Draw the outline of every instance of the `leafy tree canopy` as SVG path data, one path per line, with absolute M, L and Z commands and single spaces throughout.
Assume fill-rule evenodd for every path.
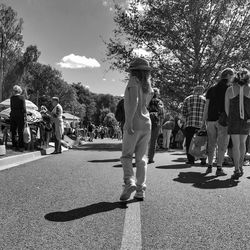
M 17 13 L 12 8 L 5 5 L 1 3 L 0 6 L 0 101 L 2 100 L 3 94 L 3 79 L 6 72 L 8 72 L 10 67 L 18 61 L 22 55 L 22 48 L 24 44 L 22 34 L 22 30 L 23 20 L 17 17 Z
M 114 37 L 107 42 L 107 59 L 111 61 L 111 68 L 115 69 L 124 70 L 127 66 L 131 59 L 137 56 L 135 50 L 142 49 L 147 52 L 144 56 L 150 61 L 154 69 L 152 73 L 153 82 L 156 86 L 160 87 L 162 96 L 169 101 L 164 103 L 178 109 L 179 103 L 191 92 L 195 85 L 201 84 L 207 87 L 213 84 L 222 69 L 226 67 L 235 67 L 248 66 L 249 62 L 250 30 L 250 0 L 244 0 L 239 1 L 221 0 L 159 0 L 155 1 L 151 0 L 131 0 L 129 6 L 125 9 L 117 4 L 116 8 L 116 12 L 114 20 L 118 26 L 114 31 Z

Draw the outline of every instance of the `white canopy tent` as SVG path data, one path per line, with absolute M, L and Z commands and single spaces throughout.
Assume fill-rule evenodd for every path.
M 32 102 L 28 100 L 25 100 L 26 108 L 29 109 L 27 108 L 31 109 L 38 110 L 38 107 Z M 5 100 L 0 103 L 0 107 L 7 108 L 11 107 L 10 106 L 10 99 L 7 99 Z
M 75 121 L 79 122 L 81 119 L 78 117 L 69 113 L 63 113 L 62 115 L 64 120 L 70 122 Z

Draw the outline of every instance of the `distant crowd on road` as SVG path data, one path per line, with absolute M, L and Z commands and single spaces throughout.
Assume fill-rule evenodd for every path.
M 63 109 L 59 102 L 59 97 L 52 97 L 52 109 L 50 112 L 47 107 L 43 105 L 40 108 L 39 112 L 41 116 L 41 120 L 33 124 L 30 124 L 27 119 L 27 112 L 25 99 L 22 93 L 22 88 L 18 85 L 13 86 L 13 93 L 10 99 L 10 118 L 5 120 L 8 121 L 10 125 L 10 134 L 7 138 L 11 138 L 13 150 L 22 152 L 28 148 L 30 143 L 36 143 L 37 148 L 47 148 L 54 143 L 55 150 L 52 154 L 62 154 L 62 146 L 69 147 L 69 145 L 65 139 L 65 135 L 76 141 L 83 142 L 93 142 L 94 139 L 99 139 L 109 138 L 121 140 L 122 138 L 122 132 L 120 127 L 118 124 L 110 127 L 102 125 L 96 125 L 92 122 L 83 123 L 83 121 L 74 120 L 70 122 L 66 120 L 63 114 Z M 6 131 L 6 125 L 1 125 L 1 131 Z
M 235 73 L 235 69 L 227 68 L 220 73 L 220 78 L 218 82 L 207 90 L 201 85 L 195 86 L 192 93 L 184 99 L 181 113 L 174 116 L 169 112 L 165 110 L 164 105 L 160 97 L 160 92 L 158 88 L 152 88 L 150 78 L 150 74 L 151 68 L 146 60 L 142 58 L 137 58 L 131 62 L 128 70 L 130 77 L 125 91 L 123 103 L 125 118 L 121 123 L 123 131 L 123 143 L 121 160 L 123 168 L 124 188 L 119 200 L 128 200 L 133 192 L 136 191 L 134 198 L 140 200 L 145 198 L 147 164 L 154 163 L 154 158 L 155 150 L 160 148 L 167 151 L 171 149 L 181 148 L 185 149 L 187 158 L 186 164 L 193 165 L 198 158 L 190 153 L 190 146 L 193 139 L 198 132 L 203 131 L 207 138 L 206 153 L 200 159 L 202 165 L 207 167 L 204 174 L 210 174 L 214 165 L 216 166 L 216 176 L 222 176 L 227 175 L 223 169 L 224 158 L 226 153 L 230 157 L 234 165 L 235 169 L 231 179 L 238 180 L 244 173 L 243 168 L 248 145 L 248 140 L 250 129 L 250 89 L 249 84 L 250 78 L 250 74 L 248 70 L 243 68 Z M 135 154 L 136 175 L 134 174 L 132 162 Z

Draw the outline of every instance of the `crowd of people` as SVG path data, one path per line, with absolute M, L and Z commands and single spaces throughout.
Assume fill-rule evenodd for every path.
M 62 154 L 62 146 L 69 147 L 66 141 L 64 140 L 66 135 L 76 140 L 77 139 L 84 141 L 93 142 L 94 139 L 99 139 L 109 138 L 121 140 L 122 138 L 122 132 L 120 127 L 118 124 L 112 127 L 108 127 L 101 124 L 97 125 L 90 121 L 86 124 L 81 121 L 75 121 L 68 122 L 63 115 L 63 109 L 59 102 L 59 97 L 53 97 L 51 101 L 52 103 L 52 109 L 50 112 L 47 107 L 43 105 L 40 108 L 39 112 L 41 115 L 41 119 L 33 125 L 26 119 L 28 118 L 25 99 L 22 93 L 22 88 L 18 85 L 13 86 L 13 93 L 10 99 L 10 115 L 9 119 L 10 129 L 10 136 L 12 143 L 12 150 L 23 152 L 24 150 L 29 148 L 29 144 L 35 144 L 35 147 L 42 148 L 48 148 L 50 142 L 54 142 L 54 150 L 52 154 Z M 29 142 L 24 141 L 25 127 L 29 127 L 30 138 Z
M 43 119 L 40 128 L 41 139 L 47 147 L 53 134 L 55 149 L 52 154 L 61 154 L 64 134 L 74 133 L 76 137 L 91 142 L 95 139 L 108 137 L 122 140 L 122 152 L 121 161 L 123 168 L 124 189 L 119 200 L 127 200 L 136 189 L 135 198 L 142 201 L 145 197 L 147 164 L 154 163 L 154 156 L 157 149 L 168 151 L 172 149 L 185 149 L 187 158 L 186 164 L 193 165 L 197 159 L 190 151 L 191 142 L 198 131 L 205 131 L 207 135 L 207 150 L 206 155 L 200 158 L 200 165 L 207 166 L 205 174 L 212 173 L 215 157 L 216 159 L 216 176 L 226 175 L 223 169 L 224 156 L 227 153 L 233 162 L 235 169 L 231 179 L 239 179 L 243 174 L 243 168 L 250 127 L 250 74 L 248 70 L 242 69 L 237 72 L 230 68 L 223 69 L 217 83 L 206 90 L 202 85 L 195 86 L 192 93 L 183 100 L 182 110 L 181 114 L 175 114 L 165 108 L 158 88 L 153 88 L 151 84 L 151 68 L 147 60 L 140 58 L 135 58 L 128 67 L 129 79 L 125 90 L 124 97 L 118 104 L 115 116 L 120 125 L 110 128 L 101 125 L 95 126 L 91 121 L 85 126 L 80 123 L 64 127 L 63 110 L 58 97 L 52 97 L 53 108 L 51 112 L 43 105 L 40 110 Z M 13 95 L 10 100 L 11 107 L 10 120 L 10 128 L 13 148 L 22 151 L 24 147 L 23 132 L 27 117 L 25 102 L 20 86 L 15 85 L 13 89 Z M 132 161 L 135 154 L 136 174 L 134 173 Z M 18 132 L 18 142 L 16 138 Z
M 240 178 L 243 174 L 243 168 L 246 151 L 247 140 L 250 130 L 250 89 L 249 84 L 250 78 L 250 74 L 248 70 L 242 69 L 237 72 L 230 68 L 226 68 L 221 72 L 219 81 L 207 90 L 201 84 L 195 87 L 192 94 L 186 97 L 183 101 L 182 112 L 174 117 L 172 114 L 164 109 L 164 105 L 160 98 L 160 90 L 151 86 L 150 74 L 151 68 L 147 60 L 141 58 L 137 58 L 130 63 L 128 70 L 129 78 L 124 97 L 124 103 L 125 117 L 123 129 L 123 141 L 121 161 L 123 168 L 123 174 L 124 188 L 119 200 L 123 201 L 128 200 L 133 192 L 136 191 L 134 198 L 142 201 L 145 197 L 147 165 L 153 163 L 154 159 L 155 150 L 160 147 L 165 150 L 172 148 L 185 148 L 187 159 L 186 164 L 191 165 L 197 160 L 195 156 L 190 153 L 190 144 L 195 134 L 200 131 L 204 131 L 207 135 L 207 154 L 200 159 L 200 164 L 207 167 L 204 174 L 212 173 L 213 166 L 216 164 L 216 176 L 221 176 L 226 175 L 223 169 L 223 163 L 226 152 L 232 159 L 235 169 L 231 179 L 236 180 Z M 135 154 L 136 175 L 134 172 L 132 163 L 133 158 Z

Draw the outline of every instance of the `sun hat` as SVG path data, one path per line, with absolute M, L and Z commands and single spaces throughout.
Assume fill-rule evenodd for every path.
M 152 69 L 149 65 L 148 61 L 146 59 L 140 58 L 135 58 L 130 64 L 128 70 L 127 68 L 127 72 L 130 72 L 132 70 L 145 70 L 150 71 Z

